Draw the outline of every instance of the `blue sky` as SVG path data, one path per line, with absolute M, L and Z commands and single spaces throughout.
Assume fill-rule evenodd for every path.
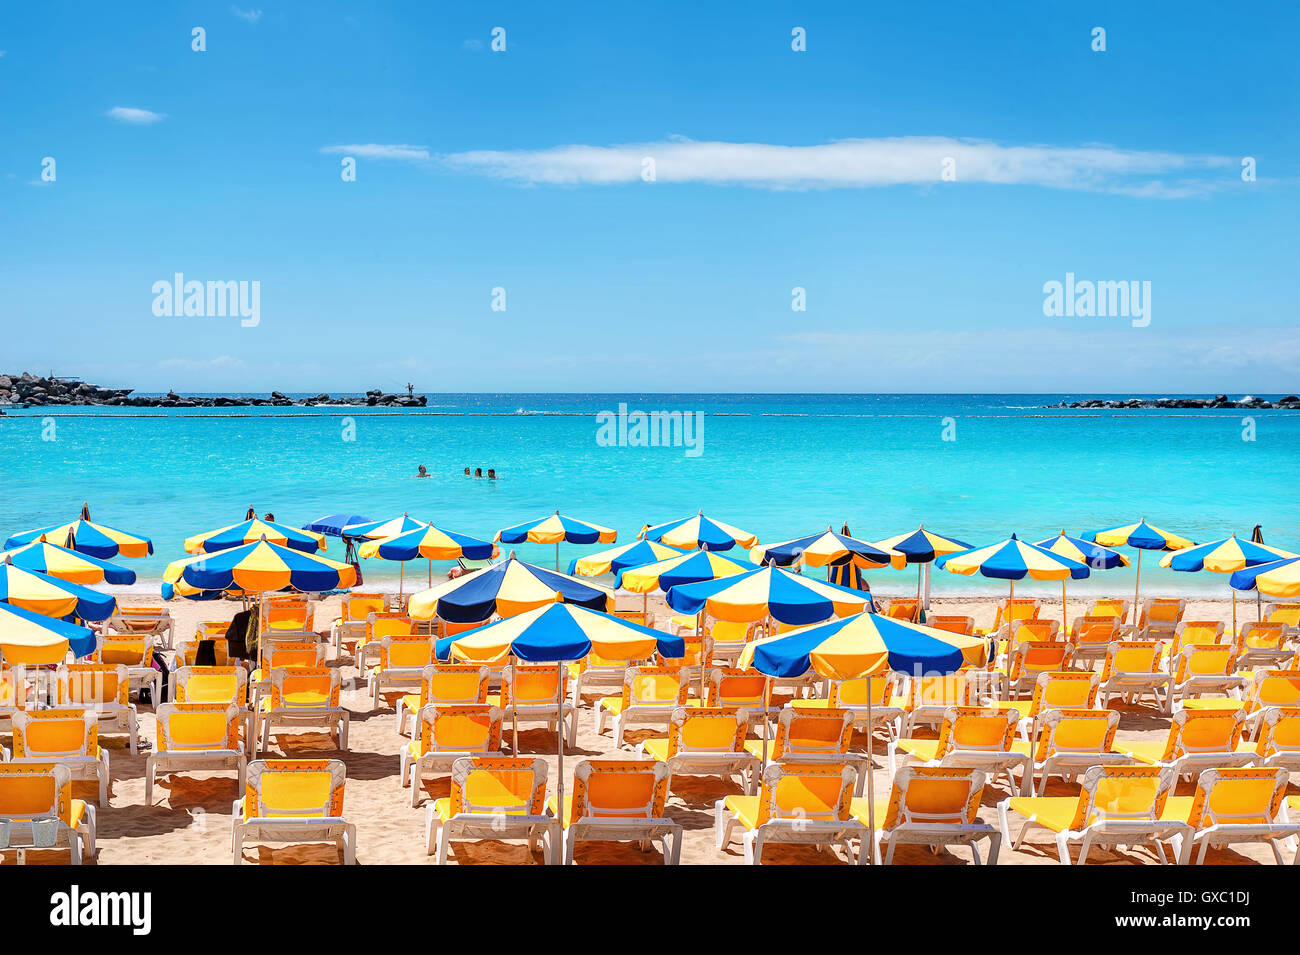
M 901 391 L 1296 392 L 1300 352 L 1295 306 L 1297 183 L 1295 4 L 1254 3 L 1248 12 L 1216 3 L 787 4 L 267 3 L 7 4 L 0 15 L 0 370 L 52 371 L 143 390 L 359 390 L 414 385 L 421 391 Z M 228 317 L 155 317 L 152 286 L 179 271 L 191 280 L 260 281 L 260 323 L 251 329 Z M 1127 317 L 1045 317 L 1043 283 L 1078 279 L 1151 282 L 1151 324 L 1136 328 Z M 641 180 L 641 157 L 656 157 L 656 182 Z M 940 158 L 952 156 L 957 181 L 940 182 Z M 341 181 L 342 157 L 357 159 L 357 181 Z M 792 288 L 806 289 L 807 311 L 791 311 Z M 194 26 L 206 29 L 206 52 L 190 50 Z M 1256 159 L 1257 181 L 1241 181 L 1244 156 Z M 806 29 L 806 52 L 791 50 L 792 28 Z M 43 158 L 55 158 L 56 181 L 41 181 Z M 506 311 L 491 310 L 493 288 L 506 289 Z M 1091 50 L 1096 26 L 1106 29 L 1106 52 Z M 505 28 L 506 51 L 490 50 L 496 26 Z

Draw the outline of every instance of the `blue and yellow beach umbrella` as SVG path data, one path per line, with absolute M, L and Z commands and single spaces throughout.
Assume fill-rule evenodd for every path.
M 568 576 L 596 577 L 609 573 L 616 575 L 627 568 L 643 566 L 691 552 L 655 542 L 638 539 L 629 543 L 584 557 L 572 559 L 568 567 Z
M 408 614 L 415 619 L 440 619 L 455 623 L 470 623 L 487 620 L 493 616 L 510 617 L 556 602 L 573 603 L 590 609 L 603 611 L 614 607 L 613 590 L 579 580 L 517 559 L 512 552 L 507 559 L 474 572 L 439 584 L 427 590 L 412 595 L 408 603 Z
M 7 558 L 0 565 L 0 601 L 29 611 L 51 617 L 75 616 L 89 621 L 101 621 L 111 616 L 116 608 L 116 600 L 113 596 L 41 573 L 23 569 Z
M 70 648 L 77 658 L 82 657 L 95 650 L 96 636 L 90 629 L 5 603 L 0 603 L 0 659 L 5 665 L 48 666 L 62 663 Z
M 666 591 L 681 585 L 730 577 L 760 569 L 758 565 L 739 559 L 722 556 L 718 553 L 702 549 L 691 553 L 686 553 L 640 567 L 629 568 L 620 572 L 616 579 L 616 587 L 636 593 L 648 594 L 656 590 Z
M 747 548 L 755 546 L 758 542 L 757 535 L 734 526 L 705 516 L 702 510 L 695 515 L 685 518 L 647 527 L 640 532 L 639 537 L 687 550 L 696 550 L 702 547 L 711 551 L 726 551 L 738 545 Z
M 768 563 L 784 567 L 800 561 L 811 567 L 836 566 L 851 562 L 860 568 L 869 569 L 890 566 L 901 570 L 908 561 L 904 553 L 884 549 L 878 545 L 837 533 L 829 527 L 824 532 L 806 537 L 774 544 L 754 546 L 750 551 L 750 560 L 758 564 Z
M 432 585 L 432 564 L 434 560 L 447 561 L 460 559 L 481 560 L 493 559 L 499 555 L 495 544 L 457 532 L 445 530 L 431 525 L 426 525 L 397 536 L 368 542 L 362 545 L 359 551 L 361 558 L 379 557 L 383 559 L 403 562 L 416 559 L 426 559 L 429 563 L 429 585 Z
M 71 522 L 49 526 L 11 536 L 5 542 L 5 550 L 43 539 L 94 557 L 108 559 L 119 556 L 135 558 L 148 556 L 154 552 L 150 539 L 120 529 L 92 522 L 89 518 L 88 506 L 83 505 L 81 517 Z
M 1097 543 L 1107 547 L 1130 546 L 1139 551 L 1135 569 L 1135 593 L 1133 609 L 1133 623 L 1137 622 L 1140 613 L 1138 604 L 1140 592 L 1141 557 L 1144 550 L 1172 551 L 1193 547 L 1195 542 L 1148 524 L 1144 519 L 1135 523 L 1094 531 L 1084 535 L 1085 540 Z
M 392 538 L 418 529 L 427 525 L 427 523 L 410 517 L 406 512 L 399 516 L 382 520 L 344 525 L 341 531 L 341 537 L 362 540 L 374 540 Z
M 168 565 L 163 574 L 164 583 L 185 585 L 173 592 L 173 596 L 190 596 L 184 591 L 242 591 L 246 593 L 258 593 L 292 589 L 302 592 L 316 593 L 355 586 L 356 570 L 349 564 L 285 547 L 267 540 L 260 541 L 175 561 Z
M 1066 619 L 1066 597 L 1065 582 L 1072 579 L 1083 579 L 1090 576 L 1090 568 L 1085 564 L 1013 536 L 993 544 L 962 551 L 939 558 L 935 565 L 950 572 L 963 575 L 978 574 L 987 578 L 1008 580 L 1010 587 L 1010 595 L 1014 598 L 1014 582 L 1025 578 L 1041 581 L 1062 581 L 1063 625 Z
M 240 523 L 190 537 L 184 541 L 184 549 L 189 554 L 211 553 L 264 540 L 279 546 L 307 553 L 313 553 L 326 548 L 325 536 L 320 533 L 298 529 L 287 525 L 254 518 Z
M 1275 597 L 1286 599 L 1300 597 L 1300 557 L 1293 557 L 1236 571 L 1230 578 L 1230 586 L 1235 590 L 1247 591 L 1252 590 Z
M 563 515 L 557 510 L 551 515 L 505 528 L 497 532 L 494 540 L 509 544 L 532 543 L 555 544 L 555 569 L 559 571 L 559 544 L 563 542 L 580 544 L 603 543 L 614 543 L 617 538 L 617 532 L 611 528 Z
M 1190 572 L 1209 571 L 1219 573 L 1231 573 L 1300 556 L 1285 550 L 1260 543 L 1238 539 L 1234 534 L 1228 538 L 1182 549 L 1165 555 L 1160 562 L 1161 566 L 1177 571 Z M 1237 628 L 1236 617 L 1236 589 L 1232 589 L 1232 624 L 1234 634 Z
M 929 608 L 928 565 L 940 557 L 968 549 L 972 546 L 960 540 L 937 534 L 921 525 L 914 531 L 896 535 L 873 543 L 881 550 L 902 553 L 908 564 L 917 564 L 917 599 L 921 600 L 923 596 L 923 577 L 926 582 L 923 610 Z
M 134 571 L 104 560 L 44 541 L 39 540 L 0 553 L 0 561 L 9 560 L 17 567 L 46 574 L 64 581 L 86 585 L 105 583 L 113 585 L 128 585 L 135 582 L 137 576 Z
M 666 593 L 667 602 L 676 612 L 693 615 L 704 611 L 716 619 L 733 622 L 754 622 L 770 617 L 786 625 L 804 625 L 819 622 L 834 616 L 846 616 L 863 611 L 870 605 L 870 595 L 772 567 L 765 567 L 739 575 L 674 587 Z
M 743 649 L 737 664 L 776 678 L 797 677 L 811 670 L 831 680 L 865 679 L 892 670 L 912 676 L 953 673 L 965 665 L 983 666 L 988 648 L 984 640 L 930 628 L 870 613 L 860 613 L 846 618 L 797 629 L 781 635 L 754 641 Z M 868 826 L 874 832 L 875 808 L 873 760 L 867 760 Z M 871 693 L 867 693 L 866 725 L 871 726 Z M 765 758 L 767 724 L 764 720 Z
M 1093 570 L 1108 569 L 1130 565 L 1129 559 L 1120 552 L 1091 541 L 1069 536 L 1062 530 L 1058 536 L 1037 542 L 1035 546 L 1046 549 L 1056 554 L 1087 565 Z
M 532 663 L 556 663 L 557 708 L 562 707 L 563 667 L 592 653 L 609 658 L 647 658 L 656 651 L 665 656 L 679 658 L 685 655 L 684 641 L 680 638 L 571 603 L 555 603 L 541 606 L 458 636 L 438 640 L 434 649 L 439 658 L 472 663 L 500 663 L 511 657 Z M 556 721 L 558 762 L 556 812 L 563 816 L 564 798 L 564 721 Z M 513 735 L 512 751 L 518 754 L 517 730 Z

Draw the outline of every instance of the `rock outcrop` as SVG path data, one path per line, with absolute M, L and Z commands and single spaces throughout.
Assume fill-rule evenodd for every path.
M 1289 395 L 1274 402 L 1248 394 L 1239 400 L 1229 399 L 1224 393 L 1208 399 L 1195 398 L 1119 399 L 1089 399 L 1071 402 L 1063 401 L 1047 408 L 1110 410 L 1145 409 L 1193 409 L 1300 410 L 1300 397 Z
M 279 391 L 272 391 L 268 397 L 241 395 L 181 395 L 172 390 L 164 395 L 138 395 L 131 389 L 107 388 L 73 379 L 35 376 L 25 372 L 21 374 L 0 374 L 0 405 L 13 404 L 24 406 L 115 406 L 180 408 L 275 407 L 338 405 L 382 407 L 426 407 L 426 396 L 418 394 L 390 394 L 373 388 L 363 396 L 347 396 L 333 397 L 324 392 L 308 398 L 293 399 Z

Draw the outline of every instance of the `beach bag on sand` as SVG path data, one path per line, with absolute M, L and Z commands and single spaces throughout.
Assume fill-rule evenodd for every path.
M 159 703 L 168 701 L 170 669 L 165 658 L 160 651 L 155 650 L 152 655 L 151 665 L 153 669 L 161 673 L 161 681 L 159 691 L 160 699 L 156 701 L 152 699 L 152 691 L 149 687 L 140 689 L 139 701 L 143 704 L 157 705 Z
M 232 659 L 253 659 L 257 651 L 256 626 L 256 615 L 254 610 L 244 610 L 236 614 L 232 620 L 226 634 L 228 649 L 228 657 Z

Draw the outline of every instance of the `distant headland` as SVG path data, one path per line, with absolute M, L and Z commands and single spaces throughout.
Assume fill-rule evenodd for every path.
M 274 390 L 266 397 L 243 395 L 181 395 L 171 391 L 164 395 L 139 395 L 132 389 L 101 387 L 75 378 L 43 377 L 24 372 L 20 374 L 0 374 L 0 405 L 41 406 L 75 405 L 182 408 L 265 406 L 277 407 L 335 405 L 386 407 L 426 407 L 426 396 L 409 391 L 405 394 L 387 393 L 377 389 L 368 390 L 364 396 L 343 396 L 333 397 L 326 393 L 304 398 L 294 399 Z
M 1300 397 L 1289 395 L 1281 398 L 1276 402 L 1250 395 L 1237 400 L 1229 399 L 1224 393 L 1211 398 L 1165 397 L 1153 399 L 1087 399 L 1044 406 L 1051 408 L 1117 410 L 1134 409 L 1227 409 L 1268 410 L 1272 409 L 1293 410 L 1300 409 Z

